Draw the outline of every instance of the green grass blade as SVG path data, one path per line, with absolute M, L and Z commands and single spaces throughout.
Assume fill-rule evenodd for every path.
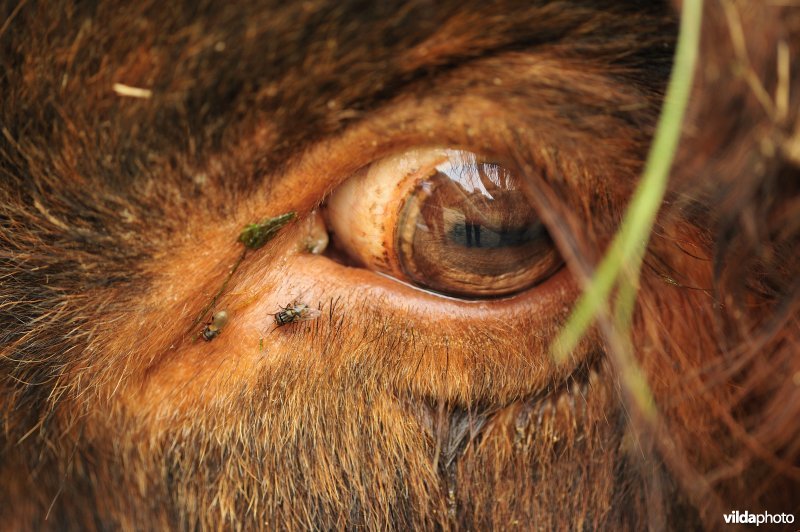
M 630 284 L 636 285 L 644 252 L 655 218 L 664 195 L 670 170 L 680 137 L 682 123 L 689 97 L 698 52 L 702 11 L 702 0 L 684 0 L 681 18 L 681 25 L 672 73 L 666 93 L 663 107 L 641 181 L 634 194 L 619 229 L 606 254 L 578 302 L 568 322 L 550 348 L 556 361 L 563 362 L 574 349 L 590 325 L 599 314 L 608 312 L 608 303 L 611 292 L 623 271 L 633 276 Z M 632 312 L 633 305 L 628 303 L 624 312 Z

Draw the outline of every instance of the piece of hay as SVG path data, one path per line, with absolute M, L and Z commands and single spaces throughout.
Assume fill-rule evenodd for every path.
M 290 212 L 270 218 L 257 223 L 247 225 L 240 234 L 238 241 L 244 244 L 246 248 L 253 249 L 259 249 L 276 235 L 280 229 L 295 217 L 295 212 Z

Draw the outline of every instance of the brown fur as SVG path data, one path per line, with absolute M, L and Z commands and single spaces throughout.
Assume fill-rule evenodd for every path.
M 567 315 L 579 282 L 603 254 L 641 170 L 665 87 L 677 29 L 672 7 L 648 2 L 407 2 L 400 5 L 326 1 L 268 5 L 143 2 L 72 4 L 0 2 L 0 502 L 0 523 L 9 529 L 202 528 L 533 528 L 538 529 L 719 527 L 725 510 L 794 511 L 800 504 L 800 341 L 798 337 L 800 81 L 800 17 L 796 8 L 708 0 L 698 72 L 671 185 L 648 250 L 634 322 L 636 352 L 660 409 L 657 423 L 643 421 L 622 386 L 602 330 L 593 331 L 562 368 L 546 352 Z M 373 160 L 411 148 L 444 144 L 513 160 L 534 185 L 537 206 L 570 267 L 540 289 L 482 306 L 419 293 L 367 271 L 297 252 L 303 225 L 297 222 L 242 262 L 218 303 L 232 318 L 214 342 L 197 341 L 196 318 L 222 283 L 242 250 L 235 238 L 245 224 L 294 209 L 304 218 L 336 185 Z M 270 314 L 300 293 L 324 308 L 320 320 L 269 333 Z M 123 97 L 113 91 L 114 82 L 153 90 L 148 100 Z

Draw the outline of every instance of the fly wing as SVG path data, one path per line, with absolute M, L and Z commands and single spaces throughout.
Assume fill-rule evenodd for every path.
M 306 307 L 298 312 L 298 316 L 297 321 L 306 321 L 313 320 L 317 318 L 321 315 L 321 310 Z

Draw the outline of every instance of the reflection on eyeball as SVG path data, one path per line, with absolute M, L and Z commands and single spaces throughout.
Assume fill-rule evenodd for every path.
M 328 200 L 328 223 L 334 235 L 334 242 L 358 264 L 433 291 L 464 298 L 479 298 L 505 296 L 517 293 L 545 281 L 562 266 L 563 262 L 542 222 L 527 197 L 524 177 L 511 166 L 462 150 L 432 148 L 405 152 L 375 162 L 344 183 Z

